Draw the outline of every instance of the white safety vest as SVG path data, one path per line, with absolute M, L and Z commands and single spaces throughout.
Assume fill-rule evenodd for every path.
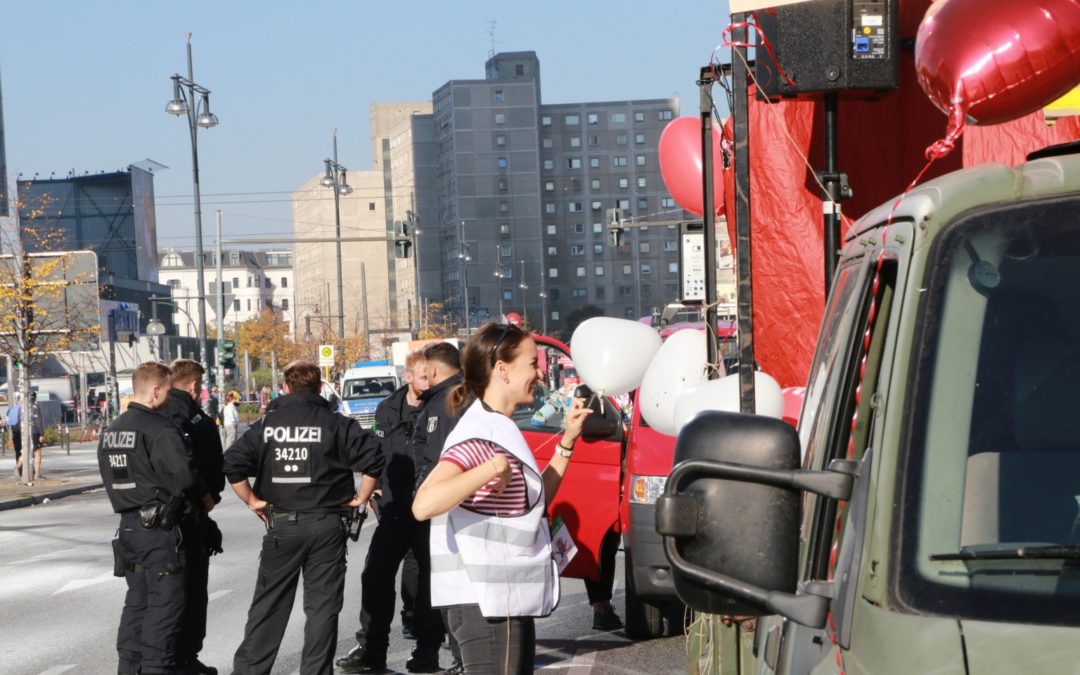
M 522 463 L 531 509 L 522 515 L 511 517 L 482 515 L 459 505 L 446 514 L 432 519 L 430 537 L 431 577 L 431 600 L 433 606 L 477 604 L 485 617 L 538 617 L 550 615 L 559 601 L 559 583 L 557 567 L 552 557 L 550 533 L 547 521 L 542 478 L 532 453 L 514 422 L 504 415 L 486 410 L 478 399 L 467 409 L 445 442 L 444 450 L 471 439 L 490 440 L 508 451 Z

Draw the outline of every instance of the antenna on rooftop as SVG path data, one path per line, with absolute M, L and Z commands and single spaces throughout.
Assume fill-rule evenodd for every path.
M 490 58 L 495 55 L 495 46 L 496 42 L 495 37 L 497 21 L 493 20 L 489 20 L 488 23 L 489 24 L 488 33 L 491 44 L 488 56 Z

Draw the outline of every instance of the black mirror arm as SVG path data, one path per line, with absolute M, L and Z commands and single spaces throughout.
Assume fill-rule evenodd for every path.
M 821 595 L 806 594 L 800 595 L 767 590 L 709 570 L 691 563 L 681 556 L 676 547 L 674 537 L 664 536 L 664 546 L 666 555 L 677 572 L 730 597 L 765 608 L 768 612 L 784 616 L 800 624 L 815 628 L 824 628 L 831 598 Z
M 726 462 L 706 460 L 687 460 L 675 466 L 665 486 L 665 495 L 674 495 L 686 476 L 719 478 L 761 484 L 810 492 L 835 499 L 846 500 L 850 499 L 854 483 L 854 475 L 842 469 L 839 465 L 833 470 L 820 472 L 814 471 L 773 469 Z

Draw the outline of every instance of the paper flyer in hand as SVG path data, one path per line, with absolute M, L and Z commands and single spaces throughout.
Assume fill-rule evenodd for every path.
M 552 525 L 552 555 L 558 567 L 560 575 L 576 554 L 578 550 L 561 517 L 556 517 Z

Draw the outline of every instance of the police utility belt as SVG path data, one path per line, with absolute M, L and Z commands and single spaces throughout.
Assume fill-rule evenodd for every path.
M 265 509 L 265 524 L 267 531 L 273 530 L 278 523 L 295 523 L 305 518 L 317 518 L 329 516 L 336 516 L 340 517 L 347 534 L 353 542 L 358 540 L 362 525 L 367 516 L 367 505 L 346 510 L 284 511 L 276 508 L 272 505 L 268 505 Z
M 158 499 L 137 509 L 140 525 L 145 529 L 157 529 L 168 530 L 176 525 L 184 510 L 185 503 L 182 498 L 174 498 L 162 499 L 159 494 Z

